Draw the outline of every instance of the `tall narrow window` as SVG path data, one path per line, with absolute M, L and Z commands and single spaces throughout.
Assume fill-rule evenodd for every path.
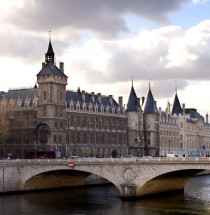
M 47 92 L 45 91 L 43 92 L 44 100 L 47 100 Z
M 58 115 L 57 107 L 55 107 L 55 117 L 59 116 Z
M 60 101 L 64 100 L 63 99 L 63 92 L 61 90 L 60 95 Z
M 46 116 L 46 106 L 44 106 L 43 109 L 43 116 Z

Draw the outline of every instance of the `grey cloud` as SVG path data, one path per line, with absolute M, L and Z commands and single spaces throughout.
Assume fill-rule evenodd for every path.
M 30 64 L 34 63 L 39 62 L 44 59 L 44 55 L 47 50 L 48 46 L 48 39 L 31 35 L 29 35 L 26 33 L 14 33 L 14 32 L 8 35 L 7 32 L 0 32 L 0 41 L 4 41 L 1 43 L 0 56 L 8 57 L 12 57 L 26 63 Z M 68 43 L 60 41 L 61 40 L 53 40 L 53 46 L 56 51 L 57 56 L 62 55 Z
M 176 84 L 174 80 L 161 80 L 159 81 L 154 81 L 153 86 L 152 84 L 152 89 L 156 90 L 155 91 L 156 97 L 159 99 L 165 98 L 169 98 L 173 96 L 175 93 L 177 87 L 177 90 L 182 91 L 187 87 L 188 83 L 187 81 L 183 80 L 177 80 Z
M 120 32 L 124 32 L 128 31 L 128 28 L 122 14 L 131 13 L 149 20 L 160 23 L 170 23 L 167 17 L 168 13 L 178 10 L 183 2 L 191 1 L 189 0 L 157 0 L 149 0 L 108 0 L 66 0 L 35 0 L 37 1 L 30 0 L 24 1 L 25 6 L 18 9 L 14 7 L 7 15 L 3 21 L 22 28 L 32 31 L 45 31 L 52 28 L 53 30 L 68 26 L 79 30 L 83 29 L 88 30 L 104 37 L 114 37 Z

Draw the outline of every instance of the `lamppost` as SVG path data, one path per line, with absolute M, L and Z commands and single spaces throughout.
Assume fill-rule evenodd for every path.
M 169 145 L 169 152 L 170 154 L 170 150 L 171 140 L 168 141 Z
M 34 154 L 36 160 L 37 157 L 37 145 L 35 141 L 34 143 L 35 155 Z
M 68 158 L 68 148 L 66 144 L 65 148 L 66 154 L 66 158 Z

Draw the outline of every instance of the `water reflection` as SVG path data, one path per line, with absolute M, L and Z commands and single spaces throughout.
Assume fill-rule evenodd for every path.
M 32 193 L 28 193 L 12 195 L 0 195 L 0 214 L 7 215 L 19 214 L 24 215 L 28 214 L 35 215 L 49 214 L 52 215 L 69 215 L 76 214 L 81 215 L 85 214 L 116 215 L 140 215 L 165 215 L 163 214 L 175 215 L 210 214 L 210 176 L 206 176 L 204 177 L 197 177 L 190 180 L 185 187 L 185 193 L 181 193 L 166 195 L 162 195 L 147 199 L 138 199 L 134 201 L 122 201 L 119 197 L 120 195 L 117 189 L 113 186 L 94 187 L 82 189 L 73 189 Z

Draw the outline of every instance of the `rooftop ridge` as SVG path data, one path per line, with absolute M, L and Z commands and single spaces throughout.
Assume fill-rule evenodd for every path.
M 9 91 L 15 91 L 22 90 L 35 89 L 34 87 L 21 87 L 19 88 L 9 88 Z

